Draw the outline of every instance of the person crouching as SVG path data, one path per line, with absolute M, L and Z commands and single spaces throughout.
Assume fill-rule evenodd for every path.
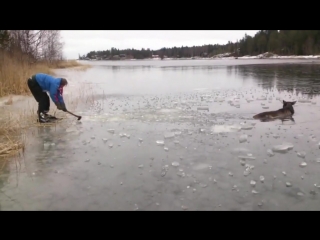
M 55 104 L 59 110 L 67 111 L 64 101 L 63 96 L 63 88 L 69 84 L 65 78 L 56 78 L 50 75 L 41 73 L 37 73 L 29 78 L 27 81 L 28 86 L 31 92 L 35 99 L 38 103 L 38 109 L 37 113 L 38 115 L 38 119 L 40 123 L 45 123 L 50 121 L 50 119 L 55 119 L 55 117 L 48 114 L 50 107 L 50 100 L 47 92 L 49 93 L 50 97 Z

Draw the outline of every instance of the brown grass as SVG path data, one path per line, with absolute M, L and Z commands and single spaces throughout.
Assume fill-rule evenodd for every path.
M 53 69 L 66 68 L 71 68 L 76 67 L 83 70 L 88 68 L 90 66 L 81 64 L 74 60 L 56 61 L 52 63 L 42 62 L 30 64 L 22 59 L 17 57 L 12 57 L 5 53 L 0 52 L 0 97 L 8 96 L 12 94 L 21 95 L 29 94 L 30 92 L 26 83 L 27 79 L 34 74 L 41 72 L 42 73 L 53 74 Z
M 26 141 L 26 134 L 29 129 L 33 127 L 50 127 L 55 126 L 58 122 L 54 123 L 42 124 L 36 122 L 36 110 L 30 108 L 17 112 L 10 112 L 10 110 L 1 110 L 0 123 L 0 165 L 9 158 L 14 156 L 18 156 L 19 154 L 24 152 Z M 1 173 L 1 167 L 0 170 Z
M 0 57 L 0 97 L 7 96 L 11 94 L 15 94 L 19 95 L 28 94 L 29 90 L 27 84 L 26 85 L 27 78 L 38 72 L 42 72 L 44 73 L 51 74 L 52 72 L 49 67 L 43 64 L 31 65 L 25 62 L 21 62 L 12 58 L 5 54 Z
M 5 105 L 12 105 L 13 103 L 12 95 L 10 95 L 9 98 L 5 103 Z
M 8 101 L 4 104 L 11 105 L 12 101 L 11 95 L 30 95 L 30 91 L 26 83 L 27 79 L 34 74 L 40 72 L 42 73 L 53 74 L 53 69 L 66 68 L 73 68 L 75 67 L 80 70 L 86 70 L 89 66 L 81 64 L 74 60 L 64 61 L 56 61 L 52 63 L 42 62 L 30 64 L 20 56 L 10 56 L 6 53 L 0 52 L 0 97 L 4 97 L 9 96 Z M 15 155 L 25 148 L 24 131 L 34 125 L 30 123 L 34 121 L 25 121 L 28 118 L 33 114 L 29 113 L 23 117 L 22 113 L 18 116 L 13 117 L 8 114 L 4 114 L 2 110 L 0 113 L 0 162 L 4 159 L 6 159 L 11 156 Z M 21 125 L 21 119 L 25 119 L 24 120 L 24 126 Z
M 49 68 L 56 69 L 70 68 L 77 67 L 87 67 L 85 68 L 89 67 L 89 65 L 85 65 L 81 64 L 75 60 L 66 60 L 64 61 L 57 61 L 50 63 L 48 63 Z
M 19 152 L 19 150 L 24 150 L 24 144 L 22 130 L 23 132 L 23 128 L 20 123 L 18 119 L 19 118 L 14 118 L 9 114 L 3 114 L 6 116 L 2 116 L 1 120 L 0 121 L 0 160 L 4 159 L 6 157 L 12 156 Z

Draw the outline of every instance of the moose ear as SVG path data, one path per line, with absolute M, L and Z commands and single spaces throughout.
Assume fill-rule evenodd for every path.
M 291 104 L 293 105 L 297 102 L 295 101 Z

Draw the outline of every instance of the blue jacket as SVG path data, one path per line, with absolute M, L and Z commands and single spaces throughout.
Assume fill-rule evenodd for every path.
M 43 90 L 49 92 L 49 94 L 53 102 L 57 104 L 57 103 L 61 103 L 64 104 L 63 96 L 63 88 L 60 88 L 60 86 L 61 78 L 55 78 L 49 75 L 41 73 L 39 73 L 35 75 L 36 80 L 42 89 Z

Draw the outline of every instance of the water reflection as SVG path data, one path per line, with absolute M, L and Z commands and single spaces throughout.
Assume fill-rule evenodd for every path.
M 271 91 L 276 90 L 281 93 L 285 91 L 291 94 L 300 95 L 306 95 L 311 98 L 320 94 L 320 64 L 305 64 L 301 63 L 299 64 L 290 64 L 268 65 L 263 64 L 261 65 L 251 65 L 229 66 L 227 68 L 227 72 L 234 71 L 241 76 L 254 79 L 258 86 L 265 90 Z
M 5 200 L 6 196 L 2 189 L 3 189 L 4 185 L 5 185 L 9 178 L 10 173 L 10 169 L 9 166 L 8 161 L 0 160 L 0 168 L 1 166 L 0 175 L 0 198 Z M 1 203 L 0 201 L 0 211 L 2 210 Z
M 61 122 L 60 125 L 54 126 L 42 127 L 38 127 L 29 131 L 28 136 L 28 146 L 29 151 L 26 151 L 26 156 L 25 156 L 28 160 L 27 164 L 29 169 L 34 169 L 31 171 L 35 172 L 44 170 L 58 163 L 59 164 L 64 163 L 59 160 L 64 160 L 68 158 L 67 154 L 71 154 L 73 148 L 69 145 L 71 141 L 76 139 L 79 134 L 79 131 L 76 127 L 72 128 L 73 125 L 71 125 L 67 122 Z M 77 127 L 80 128 L 80 125 Z
M 294 118 L 292 118 L 284 119 L 286 118 L 282 119 L 274 119 L 270 118 L 268 119 L 260 119 L 261 122 L 271 122 L 278 121 L 280 120 L 282 124 L 286 122 L 291 122 L 295 124 L 295 122 Z
M 74 78 L 76 82 L 90 82 L 99 85 L 100 90 L 104 90 L 108 94 L 120 93 L 127 94 L 161 94 L 183 92 L 190 92 L 197 88 L 222 89 L 260 88 L 271 91 L 287 91 L 293 94 L 305 94 L 309 92 L 309 97 L 313 94 L 318 94 L 320 86 L 319 81 L 319 64 L 314 64 L 304 60 L 304 64 L 298 61 L 287 61 L 292 63 L 283 64 L 283 61 L 275 60 L 268 61 L 264 60 L 214 61 L 216 60 L 202 61 L 188 61 L 183 61 L 101 61 L 93 62 L 93 67 L 81 74 L 76 76 L 72 73 L 69 78 Z M 59 74 L 66 74 L 66 72 L 60 69 Z M 313 86 L 312 91 L 307 87 Z M 293 92 L 296 88 L 297 93 Z

